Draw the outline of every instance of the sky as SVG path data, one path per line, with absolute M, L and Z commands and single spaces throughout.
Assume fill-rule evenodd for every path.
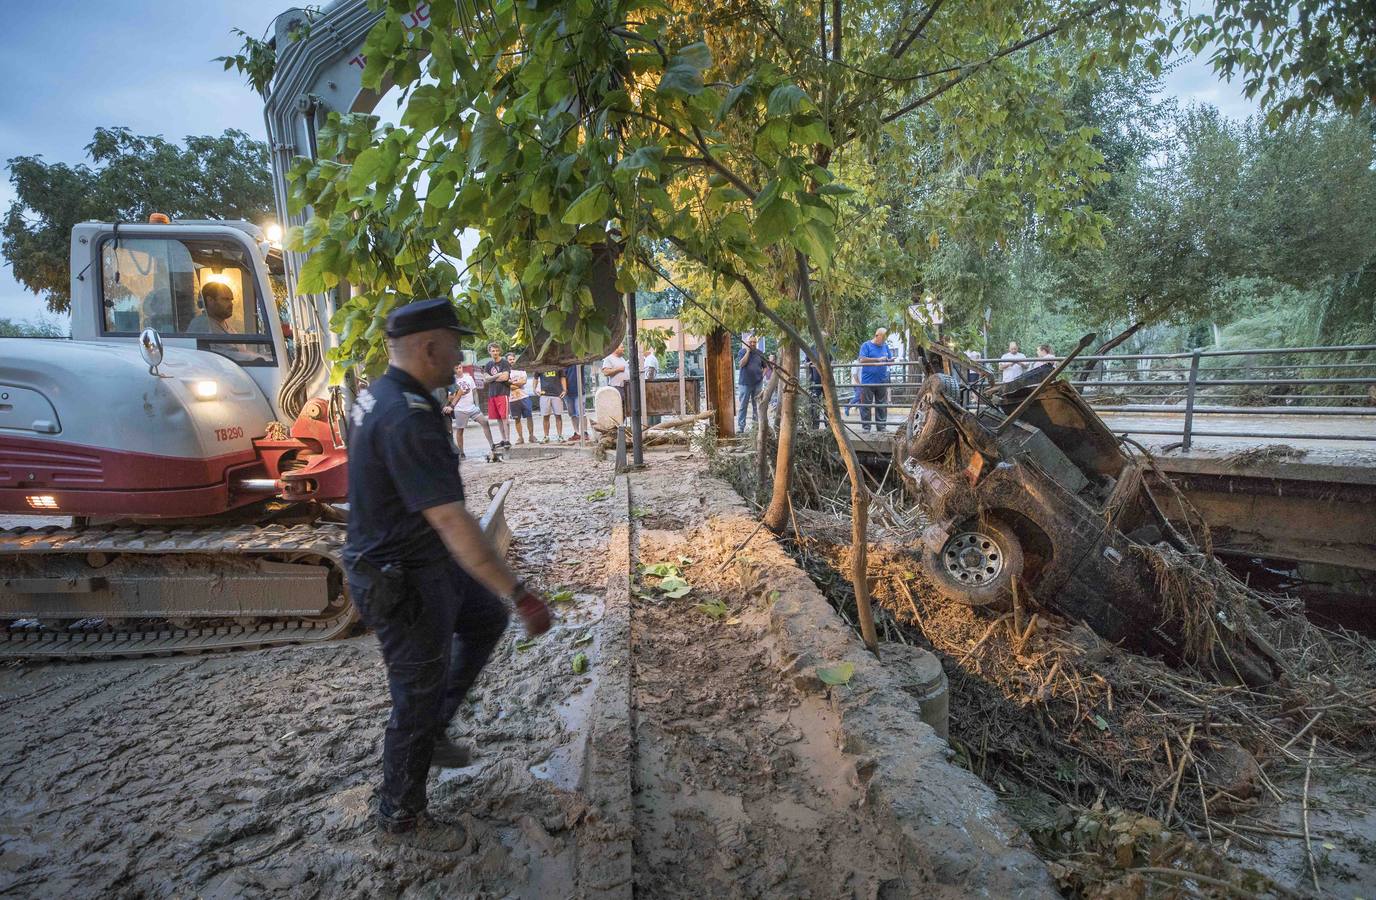
M 236 52 L 240 40 L 229 32 L 236 26 L 260 36 L 276 15 L 293 4 L 279 0 L 128 0 L 102 4 L 89 0 L 46 0 L 42 3 L 6 4 L 4 53 L 0 53 L 0 84 L 9 86 L 0 98 L 0 162 L 16 156 L 41 154 L 49 162 L 79 163 L 97 126 L 126 126 L 138 134 L 158 134 L 171 139 L 238 128 L 261 140 L 265 137 L 261 100 L 234 72 L 226 73 L 212 58 Z M 1244 118 L 1257 110 L 1234 86 L 1216 79 L 1203 59 L 1186 59 L 1165 78 L 1165 90 L 1185 102 L 1210 103 L 1232 118 Z M 0 260 L 0 318 L 34 320 L 45 313 L 42 301 L 13 280 L 8 264 Z M 0 185 L 0 213 L 7 209 L 14 197 L 6 169 Z

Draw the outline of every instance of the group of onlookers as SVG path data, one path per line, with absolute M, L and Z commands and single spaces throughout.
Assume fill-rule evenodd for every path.
M 567 414 L 571 423 L 569 442 L 590 440 L 582 413 L 583 375 L 581 366 L 543 367 L 532 373 L 520 367 L 516 351 L 503 352 L 501 345 L 494 342 L 488 345 L 488 357 L 470 374 L 461 366 L 455 368 L 455 382 L 448 392 L 443 411 L 453 417 L 453 432 L 460 456 L 464 456 L 464 430 L 470 422 L 479 424 L 491 450 L 511 447 L 511 435 L 514 430 L 517 444 L 550 442 L 551 419 L 554 425 L 555 441 L 565 441 L 563 418 Z M 542 418 L 543 436 L 537 440 L 533 413 L 537 405 Z M 497 425 L 500 440 L 494 440 L 492 423 Z M 483 403 L 478 403 L 481 390 Z
M 1030 372 L 1043 367 L 1049 368 L 1054 364 L 1055 356 L 1050 345 L 1044 342 L 1038 346 L 1035 357 L 1030 360 L 1021 351 L 1018 341 L 1010 341 L 1007 352 L 1001 356 L 998 366 L 1001 382 L 1009 383 Z

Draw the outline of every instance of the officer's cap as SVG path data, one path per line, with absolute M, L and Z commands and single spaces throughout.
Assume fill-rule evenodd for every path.
M 415 333 L 437 329 L 450 329 L 461 334 L 474 335 L 475 331 L 460 324 L 450 301 L 444 297 L 415 301 L 397 308 L 388 315 L 385 328 L 386 335 L 390 338 L 398 338 Z

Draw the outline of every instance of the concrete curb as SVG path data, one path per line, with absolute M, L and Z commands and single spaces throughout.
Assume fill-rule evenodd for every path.
M 630 629 L 632 544 L 630 482 L 626 475 L 616 477 L 612 528 L 608 550 L 607 582 L 598 655 L 591 663 L 600 670 L 594 694 L 582 788 L 589 805 L 578 839 L 578 897 L 617 900 L 632 897 L 634 884 L 634 815 L 632 782 L 634 739 L 631 722 L 631 676 Z
M 843 623 L 810 579 L 772 538 L 765 534 L 752 540 L 736 563 L 742 591 L 774 599 L 769 611 L 776 663 L 800 691 L 826 698 L 839 717 L 841 749 L 858 758 L 855 775 L 879 824 L 903 836 L 903 867 L 909 892 L 935 896 L 1008 898 L 1060 897 L 1051 875 L 1033 851 L 1030 839 L 1002 808 L 994 793 L 971 773 L 951 762 L 951 747 L 923 719 L 944 720 L 946 692 L 933 690 L 932 665 L 941 666 L 928 652 L 907 645 L 882 644 L 883 663 L 875 659 Z M 850 684 L 829 689 L 816 674 L 818 666 L 832 666 L 846 660 L 856 667 Z
M 509 458 L 530 460 L 552 458 L 562 455 L 578 456 L 592 458 L 596 457 L 597 451 L 595 446 L 584 446 L 580 443 L 571 445 L 567 444 L 528 444 L 516 445 L 503 451 L 504 455 Z

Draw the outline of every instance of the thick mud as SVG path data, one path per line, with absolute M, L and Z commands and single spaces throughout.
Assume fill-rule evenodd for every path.
M 219 655 L 69 664 L 16 665 L 0 670 L 0 895 L 47 897 L 437 897 L 441 896 L 856 897 L 925 896 L 923 875 L 905 871 L 904 835 L 877 822 L 872 762 L 842 751 L 835 711 L 822 694 L 800 692 L 773 662 L 766 590 L 741 591 L 731 563 L 742 534 L 712 528 L 725 496 L 698 459 L 656 453 L 631 491 L 633 564 L 676 563 L 691 591 L 671 599 L 659 578 L 637 577 L 627 619 L 624 599 L 609 607 L 608 587 L 624 569 L 624 552 L 611 547 L 613 524 L 626 516 L 626 498 L 613 492 L 611 464 L 562 451 L 547 457 L 464 464 L 473 507 L 505 476 L 518 479 L 507 503 L 516 568 L 558 601 L 556 628 L 535 642 L 512 629 L 450 731 L 475 747 L 472 766 L 431 776 L 432 812 L 468 828 L 468 850 L 446 864 L 414 862 L 375 845 L 370 816 L 389 701 L 376 642 L 369 634 L 321 645 Z M 599 806 L 614 775 L 633 802 Z M 609 716 L 630 717 L 623 739 L 601 740 Z
M 506 508 L 515 536 L 511 558 L 541 588 L 569 592 L 553 632 L 529 644 L 512 628 L 450 731 L 476 750 L 472 766 L 431 776 L 432 811 L 469 827 L 471 850 L 448 867 L 408 862 L 374 846 L 369 811 L 380 770 L 381 737 L 390 706 L 376 642 L 369 634 L 324 645 L 201 657 L 13 666 L 0 671 L 0 895 L 62 898 L 77 896 L 154 897 L 276 895 L 299 897 L 366 897 L 468 895 L 566 896 L 575 892 L 576 834 L 586 805 L 578 789 L 595 668 L 575 675 L 570 660 L 580 651 L 597 658 L 608 505 L 584 499 L 610 479 L 607 467 L 575 458 L 559 465 L 466 464 L 464 475 L 476 508 L 490 485 L 513 474 L 518 480 Z

